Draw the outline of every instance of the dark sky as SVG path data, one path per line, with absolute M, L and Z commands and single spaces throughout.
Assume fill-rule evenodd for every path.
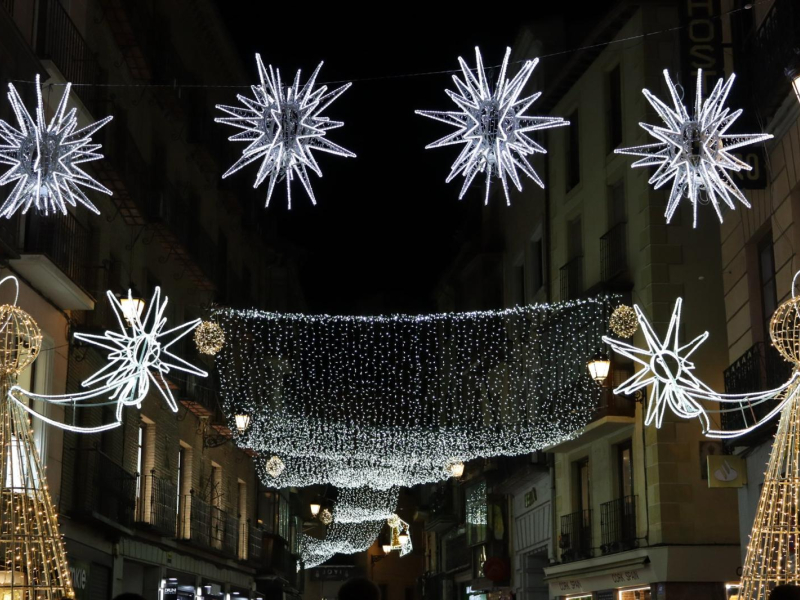
M 354 85 L 324 113 L 332 119 L 345 121 L 345 127 L 328 133 L 331 139 L 358 154 L 357 159 L 317 153 L 324 178 L 311 177 L 318 205 L 313 208 L 299 182 L 293 185 L 293 208 L 287 212 L 284 189 L 276 189 L 267 216 L 276 219 L 283 237 L 308 250 L 301 276 L 311 312 L 353 313 L 370 312 L 414 312 L 432 309 L 432 289 L 458 249 L 458 233 L 467 212 L 483 201 L 480 185 L 459 202 L 460 180 L 445 184 L 448 169 L 462 147 L 427 150 L 423 147 L 453 129 L 414 114 L 415 109 L 451 110 L 454 106 L 443 90 L 453 85 L 449 74 L 371 80 L 391 75 L 456 69 L 459 54 L 474 64 L 474 46 L 480 46 L 487 65 L 500 63 L 506 46 L 512 46 L 522 22 L 543 15 L 539 6 L 528 15 L 504 9 L 470 12 L 470 20 L 435 17 L 398 3 L 373 12 L 332 18 L 324 14 L 281 16 L 250 1 L 228 1 L 219 5 L 247 69 L 257 78 L 253 54 L 259 51 L 265 63 L 280 67 L 284 80 L 291 79 L 298 68 L 303 68 L 303 82 L 321 59 L 325 61 L 319 81 L 355 80 Z M 254 202 L 264 203 L 267 182 L 252 193 Z M 240 177 L 255 178 L 256 166 L 236 174 Z M 301 11 L 314 12 L 310 5 L 299 5 Z

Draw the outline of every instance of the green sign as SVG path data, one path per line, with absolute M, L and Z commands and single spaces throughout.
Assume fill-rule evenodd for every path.
M 71 559 L 69 562 L 69 569 L 76 600 L 89 600 L 89 591 L 91 567 L 91 563 Z

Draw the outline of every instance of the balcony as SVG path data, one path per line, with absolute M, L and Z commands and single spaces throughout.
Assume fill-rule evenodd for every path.
M 273 574 L 277 575 L 285 580 L 295 587 L 297 587 L 297 558 L 290 551 L 288 546 L 284 540 L 277 536 L 267 535 L 265 538 L 264 550 L 265 548 L 265 567 Z
M 627 254 L 627 236 L 626 232 L 627 224 L 623 222 L 614 226 L 600 238 L 601 268 L 601 277 L 603 282 L 609 282 L 617 278 L 626 274 L 628 269 Z
M 592 554 L 592 537 L 591 510 L 588 509 L 561 516 L 561 531 L 559 539 L 559 547 L 561 551 L 561 562 L 569 562 L 591 558 Z
M 796 48 L 800 47 L 800 4 L 795 0 L 775 0 L 764 20 L 745 42 L 741 56 L 735 56 L 736 61 L 741 60 L 746 64 L 748 86 L 759 93 L 752 95 L 761 119 L 767 123 L 773 117 L 783 101 L 791 94 L 791 87 L 785 72 L 786 68 L 799 67 Z
M 445 571 L 450 572 L 469 567 L 471 563 L 470 547 L 467 543 L 466 536 L 467 535 L 463 534 L 451 539 L 445 540 Z
M 247 521 L 242 520 L 240 523 L 238 558 L 242 561 L 246 561 L 254 565 L 259 566 L 262 564 L 263 552 L 264 530 L 260 527 L 254 526 Z
M 583 291 L 583 256 L 572 259 L 560 268 L 560 301 L 577 299 Z
M 219 552 L 232 557 L 238 556 L 238 549 L 239 519 L 193 495 L 187 495 L 182 498 L 181 507 L 181 515 L 179 531 L 179 538 L 205 549 Z
M 52 61 L 66 81 L 76 84 L 74 90 L 90 113 L 96 118 L 101 114 L 101 89 L 95 85 L 83 85 L 103 82 L 104 74 L 95 56 L 62 5 L 58 0 L 41 0 L 39 4 L 39 16 L 37 36 L 37 53 L 43 59 Z
M 637 544 L 636 527 L 636 496 L 626 496 L 601 505 L 601 533 L 602 537 L 601 550 L 602 554 L 610 554 L 635 548 Z
M 19 250 L 20 258 L 9 261 L 12 267 L 53 302 L 64 310 L 93 310 L 96 302 L 86 291 L 91 288 L 92 258 L 90 251 L 91 234 L 70 212 L 65 215 L 58 213 L 44 217 L 32 212 L 25 217 L 24 236 Z
M 748 350 L 724 371 L 725 392 L 729 394 L 742 394 L 768 390 L 779 386 L 791 376 L 791 365 L 781 357 L 777 351 L 770 345 L 759 342 Z M 758 421 L 774 408 L 773 403 L 765 402 L 756 405 L 742 404 L 735 410 L 721 413 L 722 429 L 727 430 L 738 430 L 752 425 Z
M 136 517 L 136 525 L 148 529 L 167 537 L 174 537 L 176 532 L 177 514 L 177 486 L 171 482 L 156 476 L 154 472 L 140 479 L 140 500 L 137 506 Z
M 134 521 L 136 505 L 136 490 L 137 476 L 128 472 L 100 450 L 94 449 L 76 451 L 76 477 L 72 510 L 73 515 L 88 517 L 112 527 L 131 527 Z

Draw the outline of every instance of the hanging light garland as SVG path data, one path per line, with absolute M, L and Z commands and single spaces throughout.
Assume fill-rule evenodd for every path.
M 110 116 L 79 129 L 76 108 L 68 109 L 68 100 L 72 84 L 67 83 L 60 101 L 50 122 L 46 122 L 39 74 L 35 78 L 37 101 L 34 119 L 30 114 L 13 84 L 9 84 L 8 98 L 18 122 L 18 129 L 0 120 L 0 136 L 5 144 L 0 149 L 0 163 L 11 166 L 0 178 L 0 186 L 17 181 L 15 186 L 0 208 L 0 217 L 11 218 L 19 209 L 24 214 L 32 207 L 44 215 L 55 213 L 67 214 L 67 205 L 77 206 L 78 202 L 96 214 L 100 212 L 80 188 L 88 188 L 111 196 L 112 192 L 83 170 L 82 164 L 102 159 L 101 144 L 93 143 L 92 136 L 113 118 Z
M 415 316 L 357 317 L 312 316 L 220 309 L 213 314 L 229 341 L 216 358 L 223 400 L 230 415 L 242 410 L 252 417 L 250 428 L 236 442 L 268 456 L 279 455 L 286 468 L 282 473 L 262 478 L 268 486 L 305 486 L 328 482 L 340 487 L 386 488 L 441 480 L 453 475 L 448 466 L 455 455 L 462 461 L 482 456 L 521 455 L 574 436 L 589 420 L 601 392 L 586 371 L 586 362 L 599 345 L 613 298 L 599 298 L 492 311 Z
M 386 490 L 378 490 L 365 487 L 361 488 L 340 488 L 338 494 L 338 499 L 333 511 L 333 518 L 335 522 L 342 523 L 373 521 L 390 518 L 397 506 L 399 495 L 399 487 L 393 487 Z
M 475 47 L 477 68 L 470 68 L 462 57 L 458 58 L 463 77 L 453 76 L 457 92 L 445 91 L 460 110 L 454 111 L 416 111 L 416 113 L 456 127 L 456 131 L 427 146 L 427 149 L 460 144 L 465 145 L 454 164 L 446 181 L 450 182 L 460 174 L 465 179 L 458 199 L 463 197 L 477 175 L 482 173 L 485 178 L 485 203 L 488 203 L 492 178 L 500 179 L 507 202 L 510 206 L 508 179 L 520 192 L 522 188 L 518 169 L 544 189 L 544 184 L 526 157 L 536 153 L 547 153 L 530 135 L 533 131 L 569 125 L 569 122 L 559 117 L 533 116 L 524 114 L 540 96 L 541 92 L 519 99 L 538 62 L 538 58 L 526 61 L 513 79 L 505 78 L 512 49 L 507 48 L 494 90 L 486 75 L 480 50 Z

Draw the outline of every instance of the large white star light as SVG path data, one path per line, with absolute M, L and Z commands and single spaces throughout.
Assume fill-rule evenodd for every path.
M 57 108 L 50 122 L 46 123 L 39 75 L 35 81 L 37 104 L 34 119 L 27 110 L 13 84 L 9 84 L 8 98 L 18 122 L 19 130 L 0 119 L 0 163 L 12 166 L 0 178 L 0 185 L 17 182 L 9 196 L 0 207 L 0 216 L 11 218 L 20 208 L 25 214 L 32 206 L 44 214 L 67 213 L 67 205 L 76 206 L 78 202 L 99 215 L 99 211 L 80 187 L 92 189 L 108 195 L 113 193 L 84 171 L 80 165 L 102 159 L 101 144 L 92 143 L 92 136 L 113 117 L 109 116 L 79 129 L 75 108 L 67 110 L 67 103 L 72 84 L 67 83 Z
M 320 151 L 346 157 L 355 157 L 354 153 L 332 142 L 326 137 L 328 131 L 343 126 L 343 122 L 331 120 L 321 114 L 327 107 L 353 84 L 348 83 L 328 92 L 324 85 L 315 90 L 315 82 L 323 63 L 321 62 L 306 83 L 301 86 L 299 69 L 291 86 L 282 83 L 279 70 L 270 65 L 265 68 L 260 56 L 255 54 L 261 84 L 251 86 L 254 98 L 236 95 L 243 106 L 216 105 L 229 116 L 215 118 L 216 122 L 230 125 L 243 131 L 227 138 L 231 141 L 248 143 L 240 158 L 223 175 L 224 179 L 252 162 L 261 161 L 256 177 L 254 189 L 269 177 L 266 203 L 268 207 L 276 183 L 285 180 L 286 184 L 288 204 L 291 209 L 291 182 L 297 177 L 315 206 L 316 201 L 308 175 L 309 169 L 321 177 L 322 172 L 312 152 Z
M 665 123 L 666 127 L 640 123 L 641 127 L 659 141 L 651 144 L 616 149 L 615 153 L 643 157 L 631 165 L 635 167 L 659 166 L 649 181 L 656 190 L 673 181 L 665 214 L 669 224 L 683 197 L 687 197 L 693 205 L 693 226 L 697 225 L 697 206 L 699 202 L 711 202 L 720 221 L 722 217 L 720 200 L 733 210 L 736 199 L 748 208 L 750 204 L 729 174 L 749 170 L 753 167 L 731 154 L 736 149 L 772 138 L 770 134 L 730 134 L 726 133 L 742 113 L 742 109 L 732 112 L 724 106 L 735 79 L 733 73 L 726 81 L 721 77 L 707 99 L 703 101 L 702 70 L 698 68 L 694 110 L 691 117 L 682 102 L 681 95 L 665 69 L 664 74 L 674 107 L 669 107 L 645 88 L 643 94 Z
M 201 320 L 197 319 L 165 330 L 167 319 L 164 315 L 169 299 L 161 296 L 160 288 L 156 287 L 144 317 L 125 312 L 119 299 L 111 292 L 106 292 L 120 327 L 120 331 L 107 331 L 103 334 L 76 333 L 75 338 L 108 351 L 108 364 L 81 383 L 83 387 L 91 387 L 88 391 L 76 394 L 54 395 L 39 395 L 15 386 L 9 392 L 10 397 L 31 414 L 53 425 L 77 432 L 92 433 L 111 429 L 121 424 L 125 405 L 140 407 L 153 384 L 173 412 L 178 412 L 178 406 L 165 376 L 175 370 L 206 378 L 207 373 L 189 363 L 171 351 L 176 343 L 190 333 L 200 324 Z M 87 400 L 105 396 L 116 404 L 116 421 L 95 427 L 82 427 L 63 424 L 33 411 L 27 404 L 18 400 L 17 396 L 24 396 L 56 404 L 74 404 L 78 406 Z
M 786 383 L 775 389 L 749 394 L 720 394 L 715 392 L 692 373 L 696 366 L 689 359 L 709 336 L 707 331 L 682 346 L 679 341 L 682 299 L 676 301 L 667 332 L 662 342 L 638 305 L 633 305 L 648 348 L 639 348 L 617 339 L 604 336 L 603 341 L 611 346 L 615 352 L 632 360 L 640 366 L 640 370 L 613 390 L 615 394 L 629 395 L 652 384 L 645 420 L 646 427 L 654 422 L 657 428 L 661 427 L 666 408 L 670 408 L 674 414 L 682 418 L 699 418 L 703 431 L 708 437 L 723 438 L 733 438 L 753 430 L 779 412 L 798 392 L 797 382 L 800 376 L 796 371 Z M 750 410 L 754 405 L 775 400 L 775 406 L 764 416 L 740 430 L 725 430 L 712 428 L 708 413 L 718 413 Z M 710 402 L 718 403 L 729 408 L 711 409 L 706 406 Z
M 558 117 L 531 116 L 524 114 L 540 96 L 541 92 L 522 98 L 520 96 L 538 62 L 538 58 L 526 61 L 515 77 L 509 81 L 506 75 L 511 49 L 507 48 L 494 91 L 486 76 L 480 50 L 476 47 L 477 69 L 471 69 L 462 57 L 458 58 L 464 78 L 453 75 L 457 91 L 445 91 L 458 107 L 459 111 L 415 111 L 419 114 L 455 126 L 456 131 L 428 145 L 427 149 L 459 144 L 465 144 L 446 181 L 450 182 L 461 173 L 465 179 L 458 199 L 462 199 L 477 174 L 483 173 L 486 179 L 485 202 L 488 203 L 492 178 L 499 178 L 503 186 L 507 203 L 510 204 L 508 178 L 520 192 L 522 185 L 517 170 L 521 171 L 544 189 L 544 183 L 526 158 L 535 153 L 546 153 L 545 149 L 528 135 L 537 130 L 568 125 L 568 121 Z

